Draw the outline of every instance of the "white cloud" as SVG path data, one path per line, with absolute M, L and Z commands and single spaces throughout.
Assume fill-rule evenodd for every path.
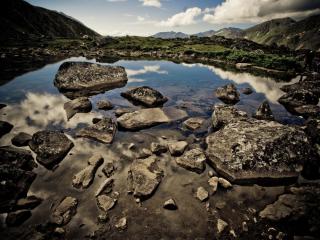
M 138 0 L 144 4 L 141 5 L 146 6 L 155 7 L 160 8 L 162 5 L 160 0 Z
M 204 21 L 215 24 L 232 23 L 257 23 L 268 20 L 276 18 L 292 17 L 293 18 L 302 18 L 308 16 L 312 14 L 320 13 L 320 1 L 308 0 L 245 0 L 245 4 L 243 0 L 226 0 L 216 7 L 212 9 L 206 9 L 205 12 L 206 13 L 203 19 Z
M 148 73 L 153 73 L 164 74 L 168 74 L 168 72 L 163 70 L 161 70 L 159 65 L 151 65 L 149 66 L 144 66 L 143 69 L 134 70 L 132 69 L 126 69 L 126 70 L 128 77 L 130 77 L 138 75 L 142 75 Z
M 190 25 L 196 23 L 196 17 L 200 16 L 202 14 L 202 10 L 200 8 L 196 7 L 192 8 L 190 8 L 185 11 L 186 12 L 181 12 L 177 14 L 176 14 L 164 21 L 161 21 L 159 25 L 161 26 L 168 27 L 185 26 Z
M 137 16 L 137 20 L 140 22 L 145 20 L 145 18 L 141 16 Z
M 128 0 L 107 0 L 107 2 L 114 2 L 112 3 L 119 2 L 126 2 Z

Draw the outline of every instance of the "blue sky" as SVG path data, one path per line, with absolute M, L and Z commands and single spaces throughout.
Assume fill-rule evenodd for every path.
M 103 35 L 138 35 L 145 36 L 154 34 L 161 31 L 179 31 L 187 33 L 195 33 L 210 30 L 217 30 L 223 27 L 237 27 L 244 28 L 273 18 L 286 17 L 292 17 L 298 19 L 314 14 L 320 13 L 320 0 L 216 0 L 25 0 L 31 4 L 62 12 L 79 20 L 92 29 Z

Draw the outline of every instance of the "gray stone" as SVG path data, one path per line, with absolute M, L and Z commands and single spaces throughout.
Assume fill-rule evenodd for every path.
M 30 134 L 22 132 L 21 132 L 16 135 L 16 136 L 11 139 L 12 144 L 18 147 L 28 146 L 29 142 L 32 138 L 32 136 Z
M 226 189 L 231 188 L 232 188 L 232 184 L 227 180 L 223 178 L 218 178 L 219 185 L 220 185 L 224 188 Z
M 107 194 L 112 192 L 112 191 L 114 180 L 110 178 L 109 178 L 105 180 L 100 186 L 96 192 L 95 196 L 97 197 L 98 196 L 102 194 Z
M 208 181 L 209 184 L 212 188 L 213 195 L 217 190 L 219 181 L 218 177 L 211 177 Z
M 226 228 L 227 226 L 228 228 L 228 223 L 221 219 L 218 219 L 217 222 L 217 230 L 218 234 L 222 233 Z
M 198 117 L 192 117 L 194 118 L 190 118 L 183 122 L 183 125 L 188 129 L 193 131 L 198 129 L 202 127 L 202 126 L 205 121 L 205 119 Z
M 102 171 L 107 177 L 111 177 L 113 174 L 113 173 L 116 169 L 115 164 L 114 166 L 114 162 L 108 161 L 110 162 L 106 162 L 102 170 Z
M 68 120 L 72 118 L 76 113 L 87 113 L 91 111 L 92 109 L 92 105 L 90 101 L 87 97 L 80 97 L 65 103 L 64 106 L 65 112 L 66 110 L 67 118 Z
M 5 164 L 10 165 L 13 167 L 25 170 L 30 171 L 37 167 L 37 165 L 35 162 L 31 152 L 27 150 L 14 147 L 10 146 L 4 146 L 0 147 L 0 163 L 1 165 Z
M 97 102 L 97 108 L 103 110 L 109 110 L 113 109 L 114 106 L 113 105 L 110 101 L 106 100 L 101 100 Z
M 178 208 L 174 199 L 171 198 L 169 199 L 168 200 L 164 202 L 163 207 L 164 208 L 170 210 L 176 210 Z
M 248 87 L 249 88 L 245 88 L 241 89 L 241 93 L 246 94 L 244 95 L 249 95 L 253 93 L 253 90 L 252 89 Z
M 126 108 L 119 108 L 115 110 L 114 113 L 116 117 L 119 117 L 126 113 L 129 113 L 134 111 L 134 109 Z
M 237 121 L 244 119 L 247 119 L 248 115 L 244 112 L 236 109 L 236 108 L 232 106 L 220 105 L 215 105 L 213 110 L 212 119 L 212 124 L 214 129 L 218 129 L 228 124 L 229 123 Z
M 97 198 L 97 204 L 100 209 L 106 212 L 113 208 L 115 205 L 117 201 L 117 200 L 110 197 L 104 194 L 103 195 L 99 195 Z
M 197 189 L 196 196 L 201 202 L 206 201 L 209 197 L 209 193 L 202 187 L 200 187 Z
M 179 156 L 183 154 L 185 150 L 188 145 L 188 142 L 184 141 L 180 141 L 176 142 L 173 142 L 168 144 L 169 152 L 170 152 L 172 156 Z
M 151 152 L 157 155 L 161 155 L 159 154 L 164 153 L 168 151 L 168 147 L 165 145 L 158 143 L 154 142 L 152 143 L 151 144 Z
M 117 229 L 122 231 L 126 229 L 127 227 L 127 219 L 128 218 L 124 217 L 120 219 L 119 219 L 117 223 L 115 224 L 115 228 L 117 228 Z
M 307 118 L 311 117 L 312 118 L 320 118 L 320 106 L 314 105 L 304 105 L 294 108 L 294 113 L 297 115 L 302 116 L 307 119 Z
M 227 104 L 235 104 L 240 101 L 240 95 L 235 86 L 233 85 L 235 84 L 229 84 L 222 87 L 220 87 L 215 90 L 215 94 L 218 99 Z
M 265 100 L 259 107 L 255 114 L 254 115 L 255 118 L 261 120 L 274 120 L 274 117 L 270 106 L 267 100 Z
M 204 153 L 201 149 L 197 148 L 193 149 L 192 149 L 184 153 L 182 156 L 175 159 L 177 164 L 182 167 L 188 170 L 195 172 L 199 174 L 203 172 L 205 169 L 205 165 L 206 157 Z
M 63 199 L 55 209 L 52 214 L 51 217 L 52 222 L 58 225 L 65 225 L 69 223 L 72 218 L 76 213 L 76 210 L 78 205 L 78 201 L 76 198 L 70 197 L 68 196 Z

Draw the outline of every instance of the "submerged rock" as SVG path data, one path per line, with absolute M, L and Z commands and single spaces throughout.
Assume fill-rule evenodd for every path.
M 23 223 L 29 218 L 31 217 L 31 211 L 25 210 L 20 211 L 11 213 L 8 214 L 6 219 L 6 223 L 8 227 L 15 227 L 19 226 Z
M 64 106 L 65 112 L 66 110 L 67 118 L 68 120 L 72 118 L 76 113 L 87 113 L 91 111 L 92 109 L 92 105 L 90 101 L 87 97 L 81 97 L 65 103 Z
M 0 138 L 11 131 L 13 127 L 13 125 L 5 121 L 0 121 Z
M 110 197 L 104 194 L 103 195 L 99 195 L 97 198 L 97 204 L 100 209 L 106 212 L 113 208 L 115 205 L 117 201 L 117 200 Z
M 170 198 L 170 199 L 164 202 L 163 207 L 164 208 L 170 210 L 176 210 L 178 208 L 174 199 Z
M 212 119 L 212 124 L 214 129 L 218 129 L 228 124 L 229 123 L 239 121 L 237 120 L 247 119 L 248 116 L 246 112 L 241 111 L 232 106 L 220 105 L 215 105 L 213 110 Z
M 100 186 L 96 192 L 95 196 L 97 197 L 98 196 L 102 194 L 107 194 L 111 192 L 112 192 L 112 191 L 114 180 L 110 178 L 109 178 L 105 180 Z
M 121 87 L 125 86 L 128 80 L 124 67 L 106 66 L 102 65 L 93 63 L 83 62 L 64 62 L 60 67 L 54 81 L 54 85 L 69 98 L 73 98 L 81 96 L 88 96 L 92 95 L 112 89 L 117 87 Z
M 320 106 L 316 105 L 303 105 L 298 107 L 297 107 L 293 110 L 296 115 L 302 116 L 306 119 L 310 117 L 313 118 L 320 118 Z
M 274 120 L 274 117 L 270 106 L 267 100 L 265 100 L 259 107 L 255 114 L 254 115 L 255 118 L 261 120 Z
M 37 166 L 36 162 L 35 162 L 31 152 L 27 150 L 13 147 L 9 146 L 4 146 L 0 147 L 0 163 L 1 165 L 5 164 L 10 165 L 13 167 L 24 170 L 31 171 Z
M 135 197 L 143 198 L 148 197 L 154 192 L 160 183 L 162 179 L 163 175 L 163 171 L 158 167 L 157 162 L 157 157 L 151 156 L 145 159 L 138 159 L 133 162 L 128 173 L 128 181 L 129 191 L 132 192 Z
M 199 187 L 197 190 L 196 195 L 197 198 L 202 202 L 208 199 L 209 195 L 209 194 L 203 187 Z
M 122 231 L 126 229 L 127 227 L 127 219 L 128 218 L 124 217 L 120 219 L 119 219 L 117 223 L 115 224 L 115 228 L 119 229 L 117 230 L 122 230 Z
M 205 165 L 206 157 L 204 153 L 201 149 L 197 148 L 193 149 L 192 149 L 184 153 L 182 156 L 175 159 L 177 164 L 182 167 L 188 170 L 195 172 L 199 174 L 203 172 L 205 169 Z
M 167 146 L 162 144 L 153 142 L 152 144 L 151 142 L 151 152 L 157 155 L 161 155 L 159 154 L 163 153 L 167 152 L 168 148 Z
M 78 205 L 78 201 L 76 198 L 70 197 L 68 196 L 63 199 L 55 209 L 52 214 L 51 217 L 52 222 L 58 225 L 65 225 L 69 223 L 72 218 L 76 213 L 76 210 Z
M 244 95 L 249 95 L 253 93 L 253 90 L 252 89 L 248 87 L 249 88 L 245 88 L 241 89 L 241 93 L 246 94 Z
M 93 155 L 88 161 L 88 166 L 78 173 L 73 177 L 72 185 L 77 188 L 88 188 L 94 180 L 95 174 L 97 170 L 103 163 L 103 157 L 100 155 Z
M 113 105 L 110 101 L 106 100 L 101 100 L 97 102 L 97 108 L 101 110 L 109 110 L 113 109 L 114 106 Z
M 228 85 L 221 87 L 220 87 L 215 90 L 215 94 L 218 99 L 227 104 L 235 104 L 240 101 L 240 95 L 236 88 L 234 84 L 228 84 Z
M 119 108 L 115 110 L 114 113 L 116 117 L 119 117 L 123 115 L 124 114 L 129 113 L 134 111 L 134 109 L 128 108 Z
M 19 199 L 14 207 L 15 210 L 28 209 L 30 210 L 33 209 L 42 203 L 43 200 L 42 199 L 35 196 L 28 196 L 25 198 Z
M 112 142 L 117 130 L 117 126 L 115 122 L 114 122 L 112 118 L 107 117 L 105 118 L 104 118 L 100 121 L 88 127 L 82 129 L 75 135 L 78 137 L 82 137 L 91 139 L 96 140 L 100 142 L 108 144 L 112 143 Z
M 206 140 L 208 146 L 207 153 L 210 162 L 216 170 L 220 174 L 232 182 L 249 182 L 264 181 L 277 182 L 280 180 L 296 180 L 304 164 L 309 161 L 313 161 L 315 156 L 311 145 L 305 133 L 297 128 L 287 126 L 274 122 L 254 120 L 253 118 L 241 121 L 230 123 L 220 130 L 208 136 Z
M 36 133 L 32 136 L 32 140 L 29 142 L 29 146 L 37 155 L 37 161 L 41 164 L 47 168 L 51 169 L 62 160 L 73 147 L 74 145 L 72 141 L 64 134 L 58 131 L 48 131 L 40 131 Z
M 156 90 L 152 88 L 147 86 L 142 86 L 144 87 L 137 87 L 130 90 L 126 92 L 121 93 L 121 96 L 130 100 L 135 104 L 140 104 L 147 107 L 153 107 L 162 106 L 168 99 L 161 94 L 161 93 Z
M 198 129 L 202 127 L 202 126 L 205 121 L 205 119 L 198 117 L 193 117 L 195 118 L 190 118 L 183 122 L 183 125 L 188 129 L 193 131 Z
M 103 173 L 108 177 L 112 176 L 113 172 L 117 169 L 116 168 L 114 164 L 114 162 L 110 161 L 108 162 L 106 162 L 102 170 Z
M 185 111 L 177 109 L 172 107 L 167 108 L 154 108 L 142 109 L 129 113 L 124 114 L 117 119 L 118 124 L 122 128 L 130 130 L 138 130 L 155 126 L 164 123 L 168 123 L 182 119 L 188 116 Z
M 184 141 L 180 141 L 176 142 L 173 142 L 168 144 L 169 152 L 170 152 L 172 156 L 179 156 L 183 154 L 185 150 L 188 145 L 188 142 Z
M 11 139 L 12 144 L 18 147 L 28 146 L 29 142 L 32 138 L 32 136 L 30 134 L 22 132 L 21 132 L 16 135 L 16 136 Z

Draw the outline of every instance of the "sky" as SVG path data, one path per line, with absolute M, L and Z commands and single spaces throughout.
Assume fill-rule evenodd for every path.
M 33 5 L 61 12 L 77 19 L 89 27 L 102 35 L 120 36 L 127 35 L 147 36 L 152 35 L 158 32 L 169 31 L 175 31 L 190 34 L 211 30 L 218 30 L 225 27 L 231 27 L 246 28 L 264 21 L 276 18 L 290 17 L 298 20 L 314 14 L 320 14 L 320 0 L 25 0 Z

